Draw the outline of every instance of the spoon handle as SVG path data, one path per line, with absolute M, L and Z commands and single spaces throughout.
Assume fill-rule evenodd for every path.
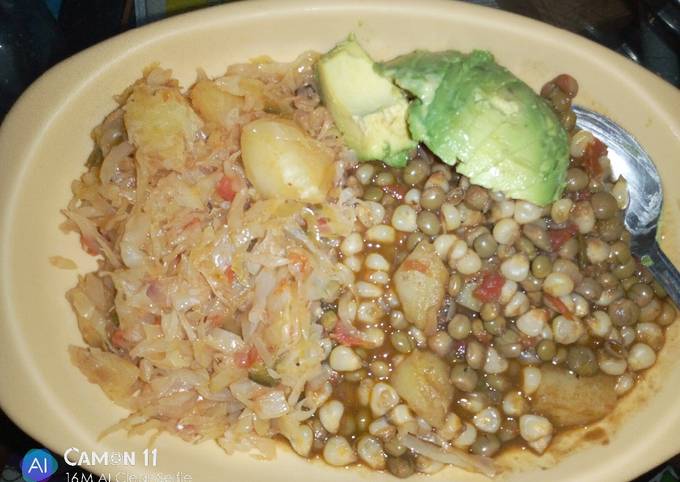
M 643 264 L 647 265 L 649 269 L 671 298 L 676 306 L 680 307 L 680 273 L 673 264 L 663 252 L 657 242 L 654 242 L 647 253 L 648 259 Z

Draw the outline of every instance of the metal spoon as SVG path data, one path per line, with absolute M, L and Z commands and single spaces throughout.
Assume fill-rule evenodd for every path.
M 656 239 L 657 227 L 663 200 L 663 192 L 660 178 L 654 163 L 640 144 L 631 134 L 607 117 L 579 106 L 573 106 L 577 119 L 577 126 L 592 133 L 608 146 L 608 156 L 611 161 L 612 171 L 615 177 L 622 176 L 627 180 L 630 200 L 625 213 L 624 223 L 631 234 L 631 250 L 652 273 L 678 307 L 680 304 L 680 273 L 662 251 Z

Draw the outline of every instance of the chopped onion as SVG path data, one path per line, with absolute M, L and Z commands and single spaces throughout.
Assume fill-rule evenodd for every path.
M 473 455 L 454 448 L 445 449 L 419 439 L 407 433 L 401 440 L 405 446 L 419 454 L 427 457 L 435 461 L 459 467 L 469 471 L 475 471 L 483 474 L 492 478 L 496 473 L 496 469 L 491 459 L 485 456 Z

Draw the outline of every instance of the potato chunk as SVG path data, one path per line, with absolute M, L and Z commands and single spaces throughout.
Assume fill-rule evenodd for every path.
M 140 84 L 134 87 L 124 107 L 124 120 L 131 143 L 137 148 L 137 160 L 148 165 L 153 170 L 164 169 L 182 171 L 188 153 L 192 147 L 202 123 L 178 88 L 165 86 L 155 87 L 145 84 Z
M 413 411 L 434 427 L 439 427 L 443 424 L 454 395 L 454 388 L 449 379 L 449 367 L 444 361 L 432 353 L 428 352 L 414 351 L 396 367 L 391 377 L 391 383 L 401 398 L 405 400 Z
M 589 377 L 578 377 L 563 369 L 550 366 L 541 367 L 541 383 L 532 397 L 532 407 L 534 411 L 548 417 L 556 427 L 582 426 L 597 421 L 612 411 L 616 403 L 615 382 L 614 378 L 602 374 Z
M 443 302 L 449 275 L 446 267 L 430 242 L 422 240 L 402 263 L 395 273 L 394 278 L 394 285 L 405 315 L 406 319 L 424 331 L 426 335 L 432 335 L 436 330 L 438 312 Z
M 96 348 L 85 349 L 80 347 L 70 346 L 69 352 L 72 363 L 80 369 L 90 382 L 98 384 L 109 398 L 113 401 L 124 406 L 128 406 L 130 398 L 138 387 L 139 371 L 138 367 L 128 360 L 109 352 L 102 351 Z
M 193 87 L 190 93 L 190 97 L 192 105 L 202 118 L 208 122 L 220 125 L 227 128 L 232 126 L 238 114 L 238 110 L 244 105 L 244 98 L 229 93 L 214 82 L 209 80 L 199 80 Z
M 332 152 L 315 139 L 308 135 L 293 121 L 281 118 L 262 118 L 249 123 L 243 129 L 241 137 L 242 158 L 247 178 L 264 198 L 288 199 L 314 203 L 325 201 L 326 195 L 332 186 L 334 174 L 334 156 Z

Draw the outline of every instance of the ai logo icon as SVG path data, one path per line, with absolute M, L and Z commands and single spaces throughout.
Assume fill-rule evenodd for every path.
M 30 449 L 23 458 L 21 464 L 23 480 L 27 482 L 38 482 L 47 480 L 57 471 L 58 465 L 56 460 L 47 450 L 39 449 Z

